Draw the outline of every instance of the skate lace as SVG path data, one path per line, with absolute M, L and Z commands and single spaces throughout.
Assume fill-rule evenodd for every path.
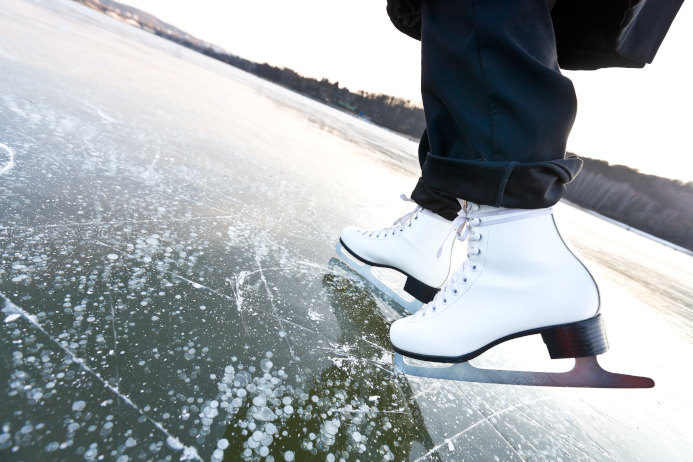
M 393 236 L 398 228 L 400 232 L 404 231 L 404 227 L 412 226 L 412 221 L 418 219 L 419 213 L 422 209 L 422 207 L 417 205 L 417 207 L 411 212 L 395 220 L 390 227 L 372 231 L 367 229 L 361 233 L 370 237 L 379 237 L 382 235 L 386 236 L 391 233 Z M 400 198 L 407 202 L 416 202 L 401 193 Z
M 450 234 L 455 231 L 457 240 L 463 241 L 467 240 L 467 258 L 435 296 L 433 300 L 422 307 L 416 316 L 425 316 L 427 312 L 435 312 L 439 306 L 447 304 L 450 299 L 458 295 L 461 290 L 461 285 L 468 283 L 471 273 L 477 270 L 477 265 L 470 258 L 480 255 L 481 249 L 474 244 L 481 239 L 481 234 L 474 230 L 478 227 L 504 223 L 553 213 L 553 208 L 537 209 L 507 209 L 480 211 L 479 204 L 460 200 L 461 208 L 451 226 L 450 230 L 438 251 L 437 256 L 440 257 Z

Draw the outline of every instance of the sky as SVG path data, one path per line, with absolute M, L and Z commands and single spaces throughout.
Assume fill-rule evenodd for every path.
M 150 13 L 202 39 L 218 45 L 232 53 L 250 60 L 290 68 L 303 75 L 336 81 L 353 91 L 360 90 L 399 96 L 420 104 L 420 43 L 397 31 L 390 23 L 385 10 L 386 0 L 164 0 L 118 0 Z M 689 140 L 693 125 L 693 92 L 691 88 L 693 73 L 690 46 L 693 41 L 693 6 L 684 3 L 653 63 L 642 69 L 605 69 L 587 72 L 564 72 L 573 81 L 578 97 L 578 116 L 568 143 L 568 151 L 636 168 L 643 172 L 693 182 L 693 150 Z

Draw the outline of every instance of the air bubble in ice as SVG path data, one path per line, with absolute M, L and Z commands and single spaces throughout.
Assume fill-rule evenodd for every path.
M 80 411 L 84 409 L 86 405 L 86 402 L 82 400 L 80 400 L 73 403 L 72 408 L 73 411 Z
M 217 443 L 217 448 L 224 450 L 228 448 L 229 446 L 229 442 L 227 439 L 223 438 L 224 439 L 220 439 Z
M 9 323 L 14 321 L 20 318 L 20 314 L 14 313 L 16 314 L 12 314 L 6 317 L 4 321 L 5 323 Z
M 265 433 L 260 441 L 261 445 L 266 446 L 267 446 L 271 445 L 273 441 L 273 437 L 272 436 Z
M 265 421 L 270 421 L 276 419 L 276 414 L 266 406 L 256 409 L 254 413 L 253 412 L 253 417 L 258 420 Z
M 337 434 L 338 428 L 338 426 L 332 421 L 328 421 L 326 422 L 325 423 L 325 432 L 329 435 L 333 436 Z
M 272 361 L 268 359 L 263 359 L 260 364 L 263 371 L 268 372 L 272 369 L 273 365 Z
M 47 444 L 45 450 L 50 453 L 51 452 L 55 452 L 59 447 L 59 443 L 57 442 L 52 442 Z
M 243 387 L 247 386 L 250 382 L 251 381 L 251 377 L 249 373 L 245 371 L 240 371 L 235 375 L 234 382 L 234 386 L 239 387 Z

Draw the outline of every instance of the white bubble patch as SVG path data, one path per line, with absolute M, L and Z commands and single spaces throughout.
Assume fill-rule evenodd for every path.
M 115 394 L 124 402 L 138 412 L 141 416 L 152 424 L 167 437 L 167 442 L 172 449 L 177 450 L 182 450 L 183 453 L 180 460 L 202 460 L 199 455 L 197 449 L 193 446 L 184 445 L 179 439 L 172 434 L 160 423 L 154 420 L 135 404 L 130 398 L 119 391 L 118 388 L 112 385 L 97 372 L 87 365 L 85 361 L 50 335 L 38 321 L 36 317 L 15 304 L 2 294 L 0 294 L 0 298 L 4 301 L 2 310 L 12 314 L 17 314 L 29 321 L 33 326 L 45 335 L 64 352 L 71 357 L 72 361 L 78 364 L 87 372 L 103 384 L 109 390 Z M 74 402 L 72 407 L 73 411 L 81 411 L 86 407 L 86 403 L 81 400 Z

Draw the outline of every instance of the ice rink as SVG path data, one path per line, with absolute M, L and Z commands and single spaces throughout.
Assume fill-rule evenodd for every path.
M 0 457 L 2 461 L 147 460 L 194 460 L 355 461 L 690 460 L 693 444 L 691 384 L 693 380 L 693 257 L 561 203 L 555 213 L 566 238 L 581 252 L 600 285 L 603 313 L 612 349 L 599 360 L 609 370 L 653 377 L 657 387 L 647 390 L 568 389 L 451 382 L 403 376 L 394 371 L 387 327 L 401 314 L 335 258 L 334 247 L 343 226 L 385 227 L 412 208 L 397 197 L 412 190 L 417 178 L 416 143 L 67 0 L 3 0 L 0 15 Z M 478 366 L 540 370 L 569 369 L 572 361 L 551 361 L 539 335 L 503 343 L 472 362 Z

